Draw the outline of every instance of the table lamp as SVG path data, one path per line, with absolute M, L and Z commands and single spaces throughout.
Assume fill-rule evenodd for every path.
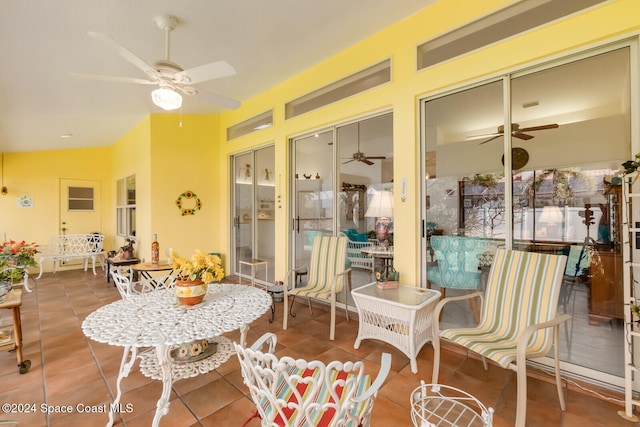
M 371 217 L 375 218 L 375 225 L 376 237 L 381 244 L 386 245 L 391 245 L 391 228 L 393 213 L 393 193 L 389 191 L 380 191 L 373 194 L 364 217 Z
M 540 224 L 547 224 L 547 237 L 553 238 L 557 237 L 557 233 L 558 225 L 563 223 L 563 214 L 561 209 L 557 206 L 544 206 L 541 213 L 539 220 Z

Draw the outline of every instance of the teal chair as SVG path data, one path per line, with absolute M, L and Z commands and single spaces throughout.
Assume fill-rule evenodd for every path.
M 433 235 L 431 239 L 431 245 L 437 260 L 437 265 L 428 266 L 427 273 L 427 279 L 430 285 L 438 285 L 444 298 L 447 288 L 475 291 L 481 286 L 480 258 L 490 247 L 491 240 L 482 238 L 459 236 L 445 236 Z M 476 321 L 480 320 L 476 299 L 471 299 L 471 305 Z

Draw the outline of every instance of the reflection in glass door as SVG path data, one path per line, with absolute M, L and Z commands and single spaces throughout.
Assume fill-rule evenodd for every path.
M 264 284 L 273 283 L 275 252 L 275 224 L 274 213 L 275 191 L 275 182 L 273 173 L 275 161 L 275 148 L 271 146 L 233 156 L 234 198 L 234 225 L 232 238 L 234 259 L 232 263 L 236 275 L 250 280 L 251 269 L 244 264 L 241 269 L 239 261 L 257 259 L 267 261 L 266 265 L 256 265 L 256 282 Z
M 482 238 L 520 250 L 568 255 L 568 259 L 557 311 L 572 314 L 572 320 L 562 325 L 560 352 L 568 370 L 620 386 L 624 373 L 623 294 L 621 244 L 621 186 L 615 175 L 622 162 L 630 158 L 631 132 L 630 49 L 625 47 L 543 66 L 490 83 L 425 101 L 423 105 L 425 185 L 425 276 L 429 279 L 429 270 L 438 268 L 438 252 L 433 250 L 433 242 L 443 237 Z M 473 322 L 468 306 L 454 305 L 444 311 L 443 322 L 449 326 L 470 326 Z M 490 267 L 491 257 L 479 257 L 477 265 L 482 277 Z M 511 154 L 511 171 L 505 174 L 504 153 Z M 505 102 L 504 92 L 510 95 Z
M 312 243 L 315 236 L 320 235 L 334 235 L 334 223 L 333 219 L 334 207 L 333 186 L 334 166 L 333 153 L 334 145 L 333 130 L 328 130 L 294 140 L 294 168 L 295 173 L 293 181 L 294 211 L 293 231 L 294 267 L 307 265 L 310 260 Z

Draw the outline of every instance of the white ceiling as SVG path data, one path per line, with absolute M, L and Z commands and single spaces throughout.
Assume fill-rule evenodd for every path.
M 156 15 L 169 14 L 176 16 L 180 22 L 171 35 L 171 60 L 186 69 L 223 59 L 236 69 L 237 75 L 199 84 L 197 87 L 241 101 L 248 100 L 294 75 L 426 7 L 438 0 L 369 0 L 365 2 L 337 0 L 159 0 L 147 1 L 125 0 L 30 0 L 5 3 L 0 31 L 2 47 L 2 66 L 0 70 L 0 152 L 16 152 L 111 145 L 149 113 L 163 113 L 150 100 L 151 86 L 84 80 L 71 76 L 73 72 L 145 78 L 144 74 L 107 47 L 87 35 L 88 30 L 106 34 L 148 62 L 164 58 L 164 33 L 153 23 Z M 221 109 L 198 98 L 188 97 L 183 104 L 183 113 L 218 113 Z M 64 134 L 72 134 L 73 138 L 60 138 Z

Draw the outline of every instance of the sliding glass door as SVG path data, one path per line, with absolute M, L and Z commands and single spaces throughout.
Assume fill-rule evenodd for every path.
M 393 118 L 391 112 L 337 125 L 331 128 L 301 136 L 292 140 L 292 242 L 294 267 L 304 266 L 309 262 L 313 238 L 318 235 L 345 235 L 360 243 L 376 242 L 375 224 L 377 217 L 368 208 L 375 193 L 392 190 L 393 170 Z M 358 262 L 352 262 L 352 283 L 354 288 L 374 281 L 373 266 L 362 261 L 363 254 L 353 244 L 351 256 Z M 389 215 L 386 231 L 393 238 L 393 217 Z M 340 294 L 337 298 L 340 303 L 352 304 L 351 297 Z M 307 277 L 300 274 L 298 284 L 303 285 Z
M 630 47 L 591 53 L 505 76 L 497 80 L 423 101 L 424 166 L 426 203 L 424 207 L 424 278 L 429 279 L 429 269 L 438 269 L 438 252 L 433 250 L 433 241 L 449 236 L 486 239 L 488 243 L 481 256 L 474 254 L 480 276 L 477 287 L 482 290 L 484 277 L 491 264 L 491 249 L 500 246 L 522 250 L 568 255 L 568 260 L 558 310 L 572 315 L 572 320 L 563 326 L 561 357 L 576 372 L 586 369 L 599 372 L 603 381 L 616 382 L 615 377 L 623 377 L 623 294 L 621 244 L 621 186 L 615 175 L 622 162 L 631 157 Z M 469 305 L 461 304 L 444 310 L 445 326 L 468 325 L 475 321 Z M 511 153 L 510 170 L 505 165 L 505 153 Z
M 274 214 L 275 192 L 275 181 L 273 173 L 275 162 L 275 152 L 274 145 L 235 155 L 232 159 L 234 188 L 233 197 L 234 202 L 232 248 L 234 259 L 232 263 L 236 275 L 249 279 L 251 271 L 249 267 L 241 268 L 239 261 L 254 259 L 260 259 L 268 262 L 263 264 L 256 266 L 256 281 L 265 284 L 273 282 L 275 251 L 275 221 Z

